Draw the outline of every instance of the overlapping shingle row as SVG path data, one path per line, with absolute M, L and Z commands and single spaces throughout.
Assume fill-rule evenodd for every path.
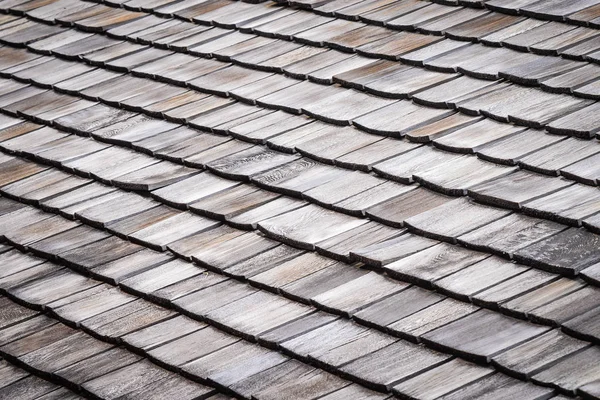
M 596 5 L 583 1 L 571 6 L 485 2 L 493 11 L 420 1 L 248 3 L 228 1 L 85 2 L 77 0 L 5 1 L 0 8 L 10 13 L 0 18 L 0 179 L 0 235 L 6 240 L 0 258 L 8 266 L 0 275 L 0 286 L 8 312 L 2 319 L 0 354 L 40 378 L 7 378 L 5 389 L 59 384 L 90 398 L 128 398 L 381 399 L 395 396 L 413 399 L 561 399 L 564 395 L 598 399 L 600 235 L 596 53 L 600 45 L 593 20 L 584 27 L 573 26 L 574 15 Z M 504 14 L 518 9 L 522 17 Z M 70 357 L 56 356 L 69 348 Z

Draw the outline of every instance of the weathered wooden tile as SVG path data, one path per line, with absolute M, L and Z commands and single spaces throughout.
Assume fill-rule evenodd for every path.
M 252 181 L 259 186 L 277 192 L 296 197 L 301 197 L 303 192 L 343 177 L 349 175 L 348 171 L 342 169 L 329 166 L 307 158 L 301 158 L 296 161 L 284 165 L 272 171 L 267 171 L 252 177 Z
M 18 358 L 31 352 L 69 337 L 77 334 L 77 331 L 62 324 L 55 324 L 38 331 L 32 334 L 13 341 L 1 347 L 3 353 L 15 358 Z
M 597 380 L 598 370 L 597 360 L 599 355 L 598 350 L 594 345 L 592 347 L 572 355 L 561 360 L 555 364 L 533 376 L 531 380 L 535 383 L 540 383 L 554 387 L 557 387 L 571 394 L 579 387 L 586 384 Z
M 251 144 L 235 140 L 229 140 L 210 148 L 206 149 L 206 143 L 201 143 L 201 150 L 192 145 L 193 150 L 190 155 L 186 155 L 183 159 L 184 163 L 194 168 L 205 168 L 209 163 L 242 151 L 247 150 L 254 146 Z M 184 154 L 188 150 L 184 149 Z
M 302 251 L 286 245 L 280 245 L 264 252 L 258 254 L 243 261 L 237 263 L 227 268 L 225 273 L 230 276 L 241 277 L 248 279 L 256 275 L 260 274 L 278 266 L 304 254 Z
M 443 300 L 445 297 L 433 292 L 414 287 L 410 287 L 395 294 L 378 301 L 364 309 L 354 314 L 353 318 L 360 323 L 369 326 L 384 327 L 415 313 Z
M 133 302 L 137 298 L 124 293 L 115 287 L 105 286 L 94 294 L 60 306 L 51 307 L 54 314 L 67 321 L 77 324 L 86 319 L 113 309 L 125 304 Z
M 6 303 L 7 310 L 6 314 L 12 313 L 15 316 L 19 315 L 25 319 L 13 324 L 8 323 L 9 326 L 4 326 L 0 332 L 0 338 L 2 339 L 2 343 L 8 344 L 14 341 L 28 336 L 58 324 L 59 323 L 55 320 L 43 315 L 32 316 L 38 314 L 22 306 L 18 306 L 13 302 L 7 299 L 2 303 Z M 26 315 L 27 311 L 30 315 Z
M 458 242 L 468 247 L 495 252 L 512 257 L 512 255 L 515 251 L 567 229 L 566 226 L 550 221 L 525 216 L 521 214 L 511 214 L 507 216 L 459 237 Z
M 272 267 L 258 274 L 249 277 L 248 280 L 254 285 L 272 290 L 276 289 L 321 270 L 335 263 L 334 261 L 314 253 L 305 253 L 296 257 Z
M 488 254 L 468 250 L 456 245 L 450 245 L 446 243 L 441 243 L 436 245 L 415 253 L 385 266 L 384 269 L 388 275 L 412 282 L 431 287 L 432 283 L 449 275 L 463 269 L 488 257 Z
M 98 241 L 61 253 L 58 257 L 64 262 L 75 267 L 89 269 L 108 262 L 114 261 L 122 257 L 130 255 L 143 249 L 141 247 L 115 237 L 109 237 L 109 238 Z
M 103 232 L 84 226 L 80 226 L 59 234 L 34 243 L 30 245 L 30 249 L 34 251 L 51 257 L 72 249 L 109 237 L 109 235 Z
M 407 233 L 405 230 L 400 232 L 399 236 L 373 244 L 363 248 L 358 248 L 350 251 L 350 257 L 371 266 L 378 267 L 383 266 L 434 245 L 438 243 L 437 241 Z
M 180 260 L 174 260 L 145 271 L 123 280 L 120 284 L 133 292 L 145 295 L 161 288 L 202 273 L 205 271 L 190 263 Z
M 458 158 L 466 157 L 463 155 L 458 155 L 433 149 L 427 146 L 422 146 L 410 151 L 399 155 L 374 165 L 373 169 L 376 173 L 385 177 L 391 179 L 405 183 L 412 183 L 414 180 L 414 174 L 418 171 L 425 170 L 435 165 L 445 165 Z
M 61 127 L 74 132 L 86 134 L 109 125 L 117 123 L 136 115 L 136 114 L 104 105 L 100 104 L 97 105 L 60 118 L 55 121 L 56 124 Z
M 279 195 L 256 188 L 250 185 L 238 185 L 193 202 L 189 206 L 191 210 L 222 220 L 252 209 L 273 200 L 279 196 Z
M 251 295 L 258 290 L 244 284 L 231 280 L 227 280 L 208 287 L 177 299 L 173 303 L 178 307 L 185 310 L 189 313 L 200 316 L 205 314 L 210 311 L 230 303 L 238 299 Z
M 552 178 L 523 171 L 518 171 L 514 173 L 474 187 L 468 190 L 469 196 L 480 202 L 505 208 L 519 209 L 533 200 L 543 198 L 547 195 L 572 185 L 572 182 L 562 179 Z
M 424 370 L 446 362 L 449 358 L 449 356 L 403 341 L 399 341 L 384 348 L 365 356 L 345 365 L 340 368 L 343 372 L 351 376 L 363 385 L 379 390 L 389 390 L 397 383 L 419 373 Z
M 192 257 L 195 262 L 212 269 L 224 270 L 248 259 L 278 246 L 277 242 L 266 238 L 253 232 L 249 232 L 233 237 L 213 237 L 212 243 L 206 243 L 198 248 L 193 254 Z
M 70 382 L 80 384 L 86 381 L 97 377 L 140 360 L 139 356 L 125 350 L 117 348 L 114 348 L 103 353 L 98 354 L 56 371 L 56 375 Z
M 152 248 L 159 251 L 166 251 L 167 245 L 190 235 L 213 228 L 220 224 L 219 222 L 195 215 L 191 213 L 185 212 L 161 220 L 134 232 L 129 235 L 130 240 Z
M 121 76 L 121 74 L 111 71 L 98 68 L 81 75 L 55 83 L 54 87 L 66 93 L 74 95 L 90 87 Z
M 600 216 L 598 213 L 587 218 L 583 221 L 583 226 L 587 228 L 589 230 L 596 233 L 600 233 Z
M 213 171 L 229 179 L 244 180 L 248 180 L 253 175 L 275 168 L 285 165 L 298 159 L 297 155 L 282 154 L 278 152 L 267 150 L 256 145 L 255 147 L 218 159 L 212 162 L 208 163 L 208 167 Z
M 337 158 L 366 146 L 371 145 L 382 140 L 381 137 L 374 136 L 349 127 L 337 127 L 331 126 L 315 131 L 312 124 L 289 132 L 285 136 L 291 137 L 301 133 L 311 132 L 296 140 L 293 140 L 293 147 L 289 142 L 286 147 L 291 147 L 308 157 L 324 163 L 333 164 Z M 286 139 L 283 134 L 279 139 Z
M 567 32 L 575 28 L 571 26 L 554 22 L 550 22 L 534 28 L 529 31 L 512 36 L 502 41 L 502 45 L 519 50 L 527 50 L 529 46 L 541 41 Z
M 81 326 L 86 330 L 99 337 L 115 339 L 127 333 L 175 316 L 174 312 L 146 302 L 142 300 L 134 300 L 97 314 L 82 321 Z
M 555 274 L 550 273 L 533 269 L 531 269 L 521 274 L 513 277 L 481 292 L 474 295 L 473 300 L 476 304 L 480 304 L 490 308 L 497 308 L 502 304 L 522 295 L 534 291 L 539 288 L 543 287 L 554 281 L 559 280 L 560 276 Z
M 356 119 L 353 123 L 361 129 L 378 134 L 398 137 L 403 136 L 406 132 L 436 121 L 452 114 L 452 112 L 447 110 L 430 109 L 416 105 L 407 101 L 400 101 L 365 115 Z M 382 123 L 385 119 L 386 123 Z
M 451 197 L 438 194 L 429 190 L 417 187 L 415 190 L 411 190 L 405 193 L 401 193 L 397 196 L 371 207 L 366 210 L 366 215 L 372 219 L 394 227 L 403 227 L 405 219 L 423 212 L 452 200 Z
M 466 194 L 468 189 L 475 185 L 507 175 L 515 171 L 514 167 L 501 166 L 492 163 L 484 162 L 474 157 L 464 156 L 455 156 L 447 161 L 435 166 L 414 171 L 413 175 L 415 180 L 425 186 L 449 195 L 462 195 Z
M 331 374 L 318 369 L 309 369 L 305 367 L 303 368 L 294 370 L 285 374 L 284 378 L 279 382 L 258 392 L 255 397 L 262 400 L 273 400 L 284 397 L 299 399 L 307 399 L 318 398 L 347 386 L 349 382 Z
M 97 227 L 104 227 L 111 223 L 122 220 L 133 215 L 146 211 L 159 205 L 159 203 L 132 193 L 117 191 L 102 197 L 100 201 L 78 211 L 76 213 L 77 218 L 87 223 Z M 114 208 L 118 204 L 120 208 Z
M 102 278 L 109 281 L 114 284 L 118 283 L 122 280 L 139 273 L 171 260 L 171 257 L 147 249 L 143 249 L 130 255 L 120 258 L 92 268 L 91 274 Z
M 553 175 L 557 175 L 562 168 L 595 154 L 599 152 L 600 148 L 594 143 L 587 140 L 581 140 L 573 138 L 570 138 L 556 143 L 523 157 L 520 162 L 524 168 L 530 169 L 537 172 Z
M 380 400 L 387 399 L 389 395 L 375 392 L 356 384 L 352 384 L 322 397 L 325 400 L 338 400 L 346 398 L 352 398 L 358 400 Z
M 549 398 L 553 393 L 551 389 L 542 387 L 517 380 L 501 374 L 494 374 L 469 384 L 458 390 L 441 398 L 444 400 L 459 400 L 457 399 L 471 400 L 485 396 L 489 396 L 490 399 L 501 398 L 504 396 L 511 396 L 529 398 Z M 559 400 L 560 396 L 551 398 Z
M 162 304 L 169 304 L 179 298 L 199 290 L 215 285 L 224 281 L 227 279 L 224 275 L 213 273 L 204 269 L 202 274 L 195 275 L 159 289 L 153 292 L 150 296 L 153 300 Z
M 338 213 L 324 209 L 314 205 L 307 205 L 307 206 L 270 219 L 259 223 L 259 228 L 269 236 L 303 248 L 313 249 L 316 243 L 342 233 L 365 223 L 364 221 Z
M 206 327 L 206 324 L 195 321 L 183 316 L 177 316 L 177 317 L 155 324 L 123 336 L 123 340 L 127 345 L 144 351 L 148 351 L 152 349 Z
M 439 206 L 423 213 L 406 219 L 405 224 L 417 232 L 436 239 L 456 243 L 456 238 L 464 234 L 508 215 L 509 211 L 478 205 L 466 199 L 458 199 Z M 448 210 L 452 210 L 449 214 Z
M 324 266 L 320 265 L 309 269 L 305 266 L 300 273 L 290 276 L 290 283 L 286 283 L 285 279 L 282 279 L 283 282 L 276 282 L 272 285 L 282 283 L 281 291 L 284 295 L 298 301 L 307 303 L 314 297 L 359 278 L 360 278 L 368 273 L 360 269 L 355 266 L 349 267 L 347 265 L 339 263 L 334 263 Z
M 230 345 L 240 340 L 239 338 L 222 332 L 210 326 L 199 329 L 196 328 L 190 333 L 183 335 L 180 331 L 177 336 L 170 335 L 173 340 L 166 342 L 147 351 L 147 353 L 152 359 L 157 360 L 166 365 L 181 366 L 190 361 L 194 360 L 211 353 L 219 349 Z M 162 338 L 158 337 L 154 340 Z M 185 326 L 183 328 L 187 330 Z
M 235 392 L 243 395 L 249 397 L 253 394 L 266 390 L 272 387 L 280 386 L 292 378 L 297 377 L 304 373 L 306 373 L 315 369 L 295 360 L 289 360 L 270 368 L 243 379 L 228 386 Z M 214 400 L 218 400 L 216 397 Z
M 372 166 L 387 159 L 414 149 L 420 145 L 400 140 L 396 140 L 388 138 L 357 149 L 339 157 L 335 160 L 336 164 L 345 168 L 369 172 L 372 168 Z
M 302 193 L 303 197 L 310 201 L 328 208 L 334 204 L 362 192 L 370 190 L 384 182 L 383 180 L 361 172 L 348 173 L 333 181 L 328 182 L 322 185 L 317 186 Z
M 338 235 L 319 243 L 316 247 L 318 252 L 332 258 L 342 261 L 351 262 L 352 258 L 349 253 L 355 249 L 364 248 L 375 243 L 379 243 L 386 240 L 393 238 L 402 234 L 401 230 L 395 229 L 371 222 L 348 231 L 340 235 Z
M 562 358 L 580 350 L 586 347 L 587 343 L 570 337 L 557 330 L 552 330 L 547 333 L 498 355 L 492 358 L 492 363 L 520 377 L 529 378 L 547 366 Z
M 443 292 L 450 293 L 453 297 L 457 297 L 467 301 L 479 293 L 500 284 L 509 279 L 527 273 L 528 268 L 496 257 L 490 257 L 454 273 L 433 283 L 434 287 Z
M 517 135 L 523 132 L 524 128 L 505 124 L 492 121 L 488 119 L 480 121 L 433 140 L 435 146 L 444 150 L 463 153 L 476 153 L 482 148 L 502 139 Z
M 2 329 L 15 325 L 19 325 L 31 318 L 39 315 L 39 313 L 35 311 L 16 304 L 16 303 L 4 297 L 0 299 L 3 307 L 3 312 L 0 318 L 0 322 Z M 14 338 L 7 336 L 3 343 L 7 343 Z M 24 336 L 24 333 L 18 333 L 13 337 Z M 21 331 L 26 333 L 26 328 Z
M 543 269 L 567 275 L 572 275 L 576 274 L 583 269 L 598 262 L 597 243 L 599 236 L 582 229 L 571 228 L 532 245 L 526 247 L 520 250 L 515 253 L 515 259 Z
M 42 200 L 41 204 L 44 210 L 48 210 L 52 212 L 59 213 L 73 219 L 75 212 L 81 208 L 85 208 L 89 202 L 97 200 L 115 191 L 115 189 L 94 182 L 90 184 L 85 185 L 54 197 Z
M 596 185 L 600 180 L 600 172 L 598 169 L 598 160 L 600 160 L 600 154 L 597 154 L 565 167 L 561 171 L 561 175 L 568 179 L 577 181 L 589 185 Z
M 191 177 L 156 190 L 152 192 L 153 197 L 160 199 L 164 203 L 181 208 L 193 202 L 223 191 L 238 185 L 238 183 L 229 181 L 215 176 L 208 173 L 201 173 Z
M 192 260 L 192 255 L 204 249 L 204 246 L 218 245 L 221 241 L 226 241 L 246 233 L 244 232 L 226 225 L 222 225 L 204 232 L 201 232 L 172 243 L 168 246 L 171 251 L 180 257 L 188 260 Z
M 212 388 L 192 381 L 175 374 L 172 374 L 166 378 L 153 382 L 137 390 L 127 393 L 126 396 L 136 398 L 154 399 L 167 398 L 193 399 L 199 396 L 209 396 L 217 391 Z
M 32 243 L 63 232 L 76 227 L 79 226 L 79 223 L 65 219 L 59 216 L 54 216 L 56 217 L 47 218 L 37 223 L 18 228 L 13 228 L 12 232 L 6 234 L 5 236 L 7 240 L 20 246 L 25 247 Z
M 455 359 L 434 368 L 393 387 L 393 392 L 410 398 L 428 400 L 438 398 L 443 395 L 450 393 L 470 383 L 478 381 L 494 373 L 493 369 L 479 366 L 459 359 Z
M 307 315 L 314 311 L 311 307 L 299 304 L 270 293 L 264 292 L 257 292 L 255 293 L 230 303 L 213 311 L 207 313 L 206 317 L 224 329 L 247 338 L 255 339 L 258 335 Z
M 285 349 L 304 359 L 308 359 L 317 360 L 323 364 L 327 364 L 326 360 L 329 354 L 333 355 L 338 348 L 355 342 L 370 336 L 375 339 L 371 334 L 372 330 L 351 322 L 339 319 L 325 324 L 321 323 L 312 330 L 305 330 L 302 334 L 294 336 L 282 342 L 280 346 Z M 337 367 L 340 363 L 335 362 L 332 357 L 329 361 Z M 359 353 L 356 358 L 365 355 Z M 393 339 L 386 344 L 396 341 Z M 353 359 L 351 356 L 348 361 Z
M 19 380 L 1 389 L 0 390 L 0 396 L 7 398 L 35 399 L 45 395 L 50 394 L 58 390 L 59 386 L 47 381 L 41 379 L 32 375 Z
M 581 283 L 576 281 L 566 282 L 564 280 L 557 282 L 550 294 L 551 298 L 545 296 L 543 302 L 537 303 L 538 307 L 531 310 L 528 315 L 531 320 L 553 325 L 559 325 L 596 307 L 599 301 L 598 290 L 592 286 L 586 286 Z
M 363 276 L 316 296 L 311 299 L 313 303 L 329 311 L 351 315 L 360 310 L 382 299 L 387 296 L 394 294 L 406 289 L 407 285 L 390 279 L 374 272 L 372 272 Z
M 32 368 L 46 372 L 52 372 L 58 370 L 87 358 L 108 350 L 113 346 L 93 338 L 89 335 L 79 332 L 63 339 L 28 353 L 20 358 L 20 361 Z
M 531 201 L 524 205 L 524 211 L 530 214 L 537 216 L 555 220 L 562 223 L 574 226 L 580 226 L 582 220 L 587 217 L 597 213 L 597 189 L 578 184 L 574 184 L 561 190 Z
M 0 364 L 1 377 L 2 387 L 7 386 L 13 383 L 30 375 L 30 374 L 23 370 L 16 367 L 4 360 Z
M 460 320 L 451 323 L 428 333 L 422 336 L 423 340 L 430 344 L 471 359 L 485 362 L 504 350 L 540 335 L 549 330 L 549 328 L 532 324 L 528 322 L 523 322 L 488 310 L 481 310 Z
M 89 393 L 99 397 L 116 398 L 120 396 L 143 388 L 153 382 L 166 378 L 172 374 L 172 373 L 160 368 L 146 360 L 142 360 L 106 374 L 88 381 L 82 384 L 82 388 Z

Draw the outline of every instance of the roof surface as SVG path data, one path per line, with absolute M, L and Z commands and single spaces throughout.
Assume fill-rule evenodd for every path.
M 393 398 L 428 400 L 532 400 L 600 397 L 600 143 L 600 2 L 596 0 L 298 0 L 256 3 L 226 0 L 1 0 L 0 27 L 0 261 L 0 399 L 136 399 L 375 400 Z

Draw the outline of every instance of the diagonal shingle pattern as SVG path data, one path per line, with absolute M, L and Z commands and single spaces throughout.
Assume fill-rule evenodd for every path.
M 189 0 L 2 0 L 0 8 L 0 98 L 0 357 L 0 398 L 29 399 L 326 399 L 600 399 L 600 121 L 598 117 L 600 41 L 598 1 L 480 0 L 311 0 L 275 1 Z

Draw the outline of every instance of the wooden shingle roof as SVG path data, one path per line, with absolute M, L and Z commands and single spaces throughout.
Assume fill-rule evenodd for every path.
M 126 399 L 381 400 L 484 400 L 600 399 L 600 0 L 0 0 L 0 335 L 0 399 Z

